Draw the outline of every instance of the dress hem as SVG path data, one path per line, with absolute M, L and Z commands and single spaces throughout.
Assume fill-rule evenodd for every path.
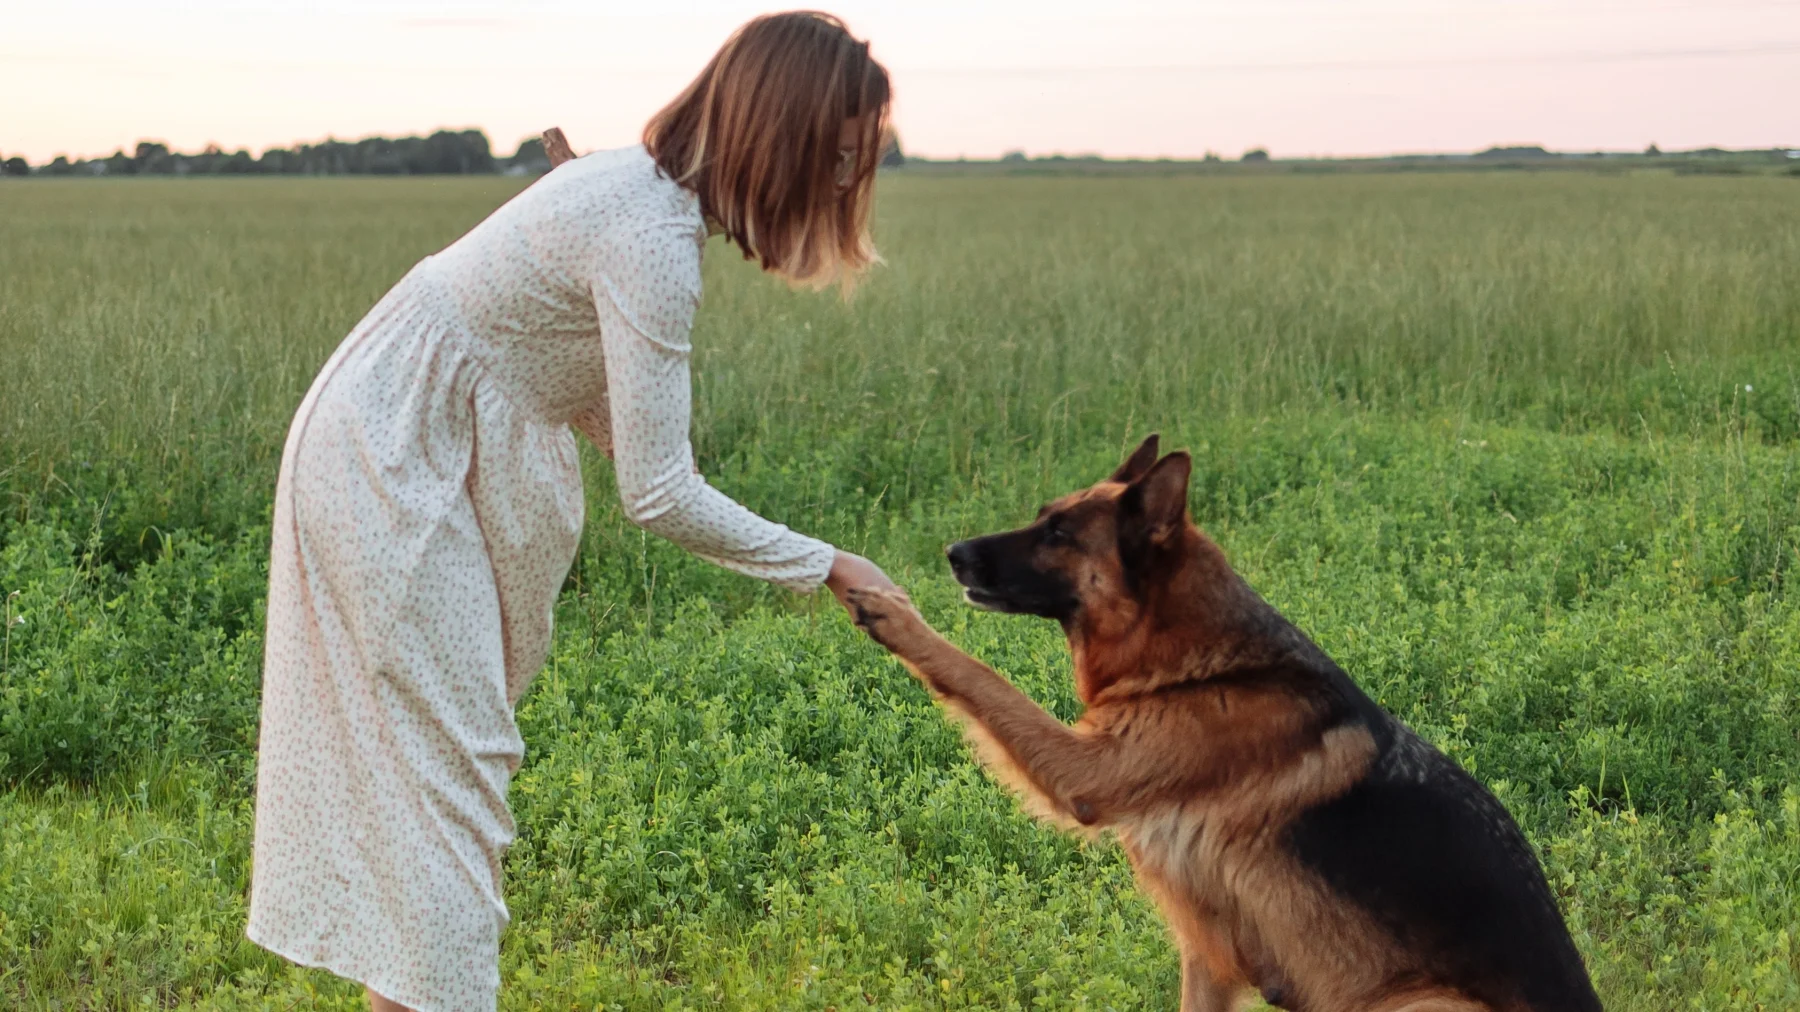
M 302 967 L 326 970 L 334 975 L 357 984 L 387 1000 L 398 1003 L 415 1012 L 454 1012 L 448 1004 L 426 1001 L 396 993 L 392 988 L 380 982 L 381 974 L 347 967 L 343 962 L 334 959 L 316 960 L 297 956 L 285 946 L 265 937 L 256 928 L 247 926 L 244 934 L 254 945 Z M 497 1007 L 497 994 L 495 1002 L 488 1007 Z

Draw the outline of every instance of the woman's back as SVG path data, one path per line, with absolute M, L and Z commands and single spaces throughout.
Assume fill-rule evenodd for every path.
M 705 232 L 697 197 L 664 176 L 641 146 L 596 153 L 567 163 L 533 184 L 419 268 L 417 280 L 471 337 L 474 351 L 517 404 L 546 421 L 563 422 L 603 397 L 606 386 L 598 300 L 606 300 L 626 321 L 650 338 L 683 350 L 700 293 L 700 261 Z

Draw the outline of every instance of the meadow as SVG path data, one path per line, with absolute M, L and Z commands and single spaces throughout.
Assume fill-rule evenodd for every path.
M 881 180 L 878 239 L 887 261 L 853 302 L 784 290 L 714 241 L 696 336 L 696 445 L 704 472 L 751 507 L 882 562 L 948 635 L 1065 717 L 1075 716 L 1065 646 L 1049 623 L 972 612 L 958 601 L 940 554 L 947 541 L 1021 523 L 1046 499 L 1100 478 L 1149 430 L 1197 457 L 1191 509 L 1243 573 L 1383 703 L 1493 787 L 1533 839 L 1609 1009 L 1800 1009 L 1800 600 L 1790 582 L 1800 564 L 1800 180 L 1768 176 L 1485 174 L 1103 178 L 912 176 L 901 169 Z M 307 383 L 343 334 L 412 263 L 465 231 L 521 184 L 494 180 L 32 180 L 0 185 L 0 590 L 7 616 L 0 667 L 0 1007 L 30 1009 L 357 1009 L 356 989 L 264 954 L 243 940 L 269 508 L 282 436 Z M 803 600 L 707 567 L 622 519 L 606 462 L 584 447 L 590 522 L 562 599 L 554 655 L 518 712 L 529 753 L 510 795 L 521 831 L 508 863 L 503 1009 L 1174 1009 L 1177 959 L 1113 844 L 1076 842 L 1033 824 L 978 769 L 922 690 L 823 596 Z

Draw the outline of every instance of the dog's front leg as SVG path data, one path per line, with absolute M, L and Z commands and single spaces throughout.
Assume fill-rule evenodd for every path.
M 1182 1000 L 1179 1012 L 1231 1012 L 1243 1004 L 1244 988 L 1222 982 L 1211 966 L 1202 957 L 1184 954 L 1182 958 Z
M 1082 734 L 1059 721 L 996 672 L 956 648 L 930 627 L 902 593 L 852 590 L 849 595 L 858 625 L 905 663 L 945 705 L 967 722 L 985 763 L 1001 778 L 1039 804 L 1041 814 L 1087 826 L 1102 824 L 1119 803 L 1142 787 L 1142 769 L 1129 762 L 1118 742 L 1105 737 Z

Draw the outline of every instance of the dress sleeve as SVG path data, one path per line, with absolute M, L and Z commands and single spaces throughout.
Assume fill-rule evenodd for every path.
M 603 429 L 594 418 L 576 418 L 577 427 L 592 438 L 602 432 L 609 437 L 624 512 L 632 522 L 717 565 L 803 593 L 815 591 L 825 580 L 835 555 L 834 547 L 758 516 L 712 487 L 695 469 L 690 440 L 691 397 L 689 333 L 700 294 L 700 244 L 691 226 L 675 221 L 616 241 L 601 255 L 592 284 L 607 373 L 609 425 Z

